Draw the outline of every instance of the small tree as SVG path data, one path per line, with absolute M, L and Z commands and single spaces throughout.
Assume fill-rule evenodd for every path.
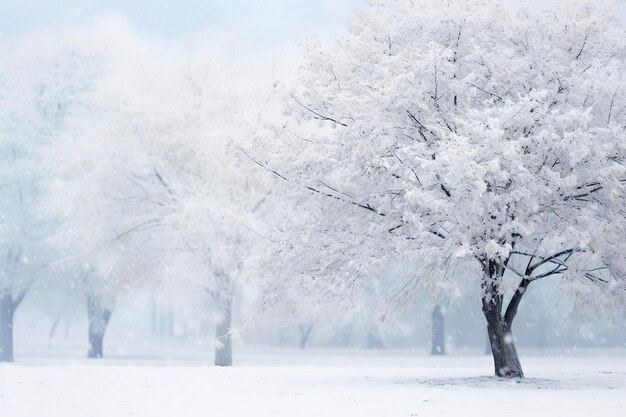
M 260 141 L 254 161 L 270 171 L 298 214 L 284 230 L 290 246 L 273 253 L 272 264 L 321 288 L 320 295 L 343 297 L 359 285 L 368 285 L 378 269 L 395 263 L 404 265 L 410 273 L 398 286 L 398 301 L 415 292 L 420 286 L 440 291 L 456 291 L 462 282 L 477 278 L 497 376 L 522 377 L 523 373 L 512 335 L 512 324 L 527 287 L 534 282 L 559 275 L 563 291 L 575 296 L 578 307 L 601 306 L 621 312 L 625 301 L 626 195 L 626 110 L 624 30 L 607 7 L 581 2 L 511 13 L 500 1 L 469 0 L 460 2 L 401 0 L 393 2 L 371 1 L 371 11 L 359 12 L 330 46 L 311 39 L 296 85 L 286 97 L 291 118 L 300 124 L 277 128 L 277 140 Z M 505 303 L 509 282 L 517 279 L 512 298 Z

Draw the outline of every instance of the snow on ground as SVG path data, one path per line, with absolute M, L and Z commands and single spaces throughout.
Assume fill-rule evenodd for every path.
M 306 353 L 286 351 L 267 351 L 259 353 L 241 353 L 235 357 L 240 365 L 232 368 L 216 368 L 195 362 L 177 362 L 115 358 L 97 361 L 55 358 L 54 365 L 44 365 L 44 359 L 23 358 L 16 364 L 0 366 L 0 417 L 111 417 L 136 416 L 146 417 L 247 416 L 360 416 L 402 417 L 417 416 L 483 416 L 495 413 L 510 416 L 540 417 L 545 416 L 626 416 L 626 356 L 581 355 L 566 357 L 523 357 L 527 379 L 521 381 L 505 381 L 491 377 L 491 358 L 484 356 L 428 357 L 409 352 L 361 352 L 321 351 Z

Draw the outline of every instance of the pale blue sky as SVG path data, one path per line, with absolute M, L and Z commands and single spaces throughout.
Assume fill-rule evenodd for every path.
M 297 40 L 309 33 L 328 33 L 340 28 L 353 7 L 362 7 L 367 0 L 0 0 L 0 36 L 10 37 L 25 33 L 41 27 L 60 28 L 88 25 L 105 17 L 117 16 L 127 20 L 140 34 L 153 39 L 171 39 L 202 31 L 224 38 L 228 43 L 237 43 L 238 47 L 252 50 L 292 45 Z M 506 0 L 512 4 L 533 4 L 540 0 Z
M 115 16 L 124 18 L 139 32 L 151 38 L 174 38 L 201 31 L 234 37 L 252 47 L 273 46 L 288 44 L 310 32 L 326 32 L 338 28 L 349 14 L 351 7 L 364 5 L 366 0 L 86 0 L 0 0 L 0 33 L 6 37 L 14 36 L 42 27 L 66 27 L 86 25 L 105 17 Z

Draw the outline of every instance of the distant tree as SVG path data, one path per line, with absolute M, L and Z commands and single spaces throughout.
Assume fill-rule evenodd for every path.
M 54 267 L 55 273 L 68 281 L 68 288 L 62 296 L 66 298 L 78 298 L 85 307 L 88 321 L 87 336 L 88 347 L 87 356 L 95 359 L 104 358 L 104 338 L 111 317 L 119 300 L 126 295 L 151 283 L 144 273 L 150 265 L 157 262 L 151 255 L 130 252 L 130 245 L 140 244 L 140 241 L 129 238 L 120 243 L 114 230 L 109 228 L 108 233 L 103 233 L 101 229 L 116 226 L 112 220 L 104 216 L 98 218 L 99 224 L 92 223 L 85 216 L 92 216 L 89 206 L 94 203 L 93 196 L 84 194 L 85 189 L 73 183 L 71 176 L 66 173 L 64 186 L 53 191 L 53 207 L 57 207 L 65 216 L 58 230 L 49 240 L 58 252 L 64 254 L 62 258 L 56 261 Z M 144 245 L 144 249 L 149 249 L 148 245 Z M 47 161 L 54 161 L 53 157 Z
M 88 358 L 102 358 L 105 332 L 118 298 L 140 283 L 144 276 L 139 272 L 156 259 L 150 254 L 133 253 L 128 250 L 129 246 L 140 244 L 145 237 L 133 235 L 125 229 L 133 221 L 128 218 L 129 212 L 124 213 L 111 209 L 121 205 L 116 193 L 123 187 L 109 171 L 109 181 L 102 184 L 96 182 L 111 166 L 120 149 L 103 149 L 98 140 L 108 133 L 97 121 L 108 113 L 102 102 L 112 97 L 101 89 L 114 74 L 118 75 L 122 68 L 128 68 L 143 55 L 143 46 L 123 23 L 113 20 L 104 22 L 91 29 L 63 35 L 59 42 L 66 49 L 73 39 L 82 39 L 82 65 L 92 71 L 86 73 L 82 85 L 81 102 L 67 110 L 64 130 L 56 133 L 43 152 L 43 162 L 51 178 L 51 186 L 44 202 L 48 219 L 56 222 L 57 228 L 49 234 L 47 241 L 54 247 L 57 258 L 53 263 L 53 269 L 71 283 L 75 290 L 67 296 L 79 296 L 86 307 L 88 322 Z M 90 135 L 94 140 L 87 139 L 83 135 Z
M 89 343 L 88 358 L 103 358 L 103 343 L 104 337 L 112 312 L 111 308 L 105 306 L 104 307 L 100 297 L 96 294 L 89 292 L 86 297 L 89 326 L 88 335 Z
M 445 343 L 444 322 L 445 318 L 441 306 L 437 305 L 433 308 L 432 317 L 432 332 L 431 355 L 446 355 Z
M 96 67 L 90 66 L 89 52 L 81 41 L 68 41 L 62 35 L 40 34 L 0 42 L 0 189 L 2 197 L 0 201 L 0 277 L 0 361 L 13 361 L 13 320 L 16 311 L 31 288 L 39 278 L 53 273 L 50 265 L 55 256 L 47 240 L 58 225 L 55 218 L 43 209 L 44 201 L 53 183 L 49 168 L 42 161 L 42 151 L 51 140 L 66 129 L 68 115 L 74 107 L 80 105 Z
M 90 267 L 77 276 L 78 280 L 76 287 L 82 293 L 86 307 L 88 322 L 88 349 L 87 358 L 98 359 L 104 357 L 104 339 L 107 328 L 118 300 L 125 293 L 129 292 L 132 287 L 132 281 L 124 282 L 124 275 L 123 273 L 113 259 L 108 259 L 112 264 L 117 266 L 116 270 L 105 274 L 96 267 Z
M 75 133 L 58 148 L 75 155 L 71 162 L 62 161 L 66 174 L 73 177 L 64 194 L 72 196 L 74 208 L 81 207 L 81 213 L 70 216 L 75 223 L 79 218 L 82 232 L 98 237 L 100 247 L 93 252 L 102 254 L 102 248 L 114 248 L 124 263 L 131 263 L 124 273 L 129 276 L 134 274 L 150 286 L 191 287 L 209 294 L 216 309 L 216 335 L 215 364 L 221 366 L 232 365 L 232 308 L 237 286 L 236 280 L 251 245 L 260 238 L 252 231 L 253 217 L 264 208 L 266 192 L 252 174 L 257 171 L 242 156 L 236 145 L 247 138 L 256 114 L 255 105 L 265 85 L 245 81 L 240 75 L 240 68 L 222 57 L 203 42 L 189 53 L 165 52 L 158 58 L 139 50 L 128 60 L 119 62 L 98 87 L 88 111 L 75 113 Z
M 300 340 L 299 345 L 300 349 L 305 349 L 307 346 L 311 335 L 315 325 L 315 321 L 310 321 L 306 322 L 300 322 L 298 327 L 300 332 Z
M 292 122 L 286 122 L 257 143 L 253 159 L 275 178 L 276 194 L 283 194 L 285 204 L 294 206 L 294 215 L 282 225 L 284 244 L 273 252 L 267 266 L 290 285 L 316 286 L 321 300 L 341 299 L 362 286 L 371 285 L 376 274 L 389 265 L 405 265 L 407 276 L 399 283 L 394 301 L 403 301 L 420 289 L 453 293 L 476 276 L 493 354 L 496 376 L 520 377 L 524 376 L 512 335 L 513 320 L 528 286 L 547 277 L 561 276 L 561 291 L 574 297 L 578 311 L 588 307 L 623 313 L 626 290 L 626 134 L 625 33 L 608 4 L 571 2 L 511 12 L 500 1 L 472 0 L 452 2 L 401 0 L 392 2 L 372 1 L 370 11 L 358 11 L 343 32 L 328 46 L 312 38 L 297 82 L 286 98 Z M 512 298 L 505 304 L 505 294 L 516 277 Z

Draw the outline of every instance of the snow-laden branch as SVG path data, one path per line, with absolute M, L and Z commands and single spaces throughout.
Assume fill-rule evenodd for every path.
M 349 199 L 347 194 L 343 193 L 346 197 L 343 197 L 328 193 L 309 185 L 305 185 L 297 184 L 306 189 L 324 197 L 331 198 L 368 211 L 373 213 L 381 217 L 388 217 L 386 214 L 374 208 L 368 203 L 363 203 Z M 288 178 L 286 176 L 271 168 L 266 164 L 259 161 L 250 155 L 247 151 L 240 147 L 238 149 L 250 160 L 255 164 L 286 182 L 295 183 L 295 182 Z M 324 184 L 327 188 L 332 189 L 332 188 Z M 399 227 L 397 227 L 392 230 L 396 230 Z M 339 193 L 341 192 L 334 190 Z

